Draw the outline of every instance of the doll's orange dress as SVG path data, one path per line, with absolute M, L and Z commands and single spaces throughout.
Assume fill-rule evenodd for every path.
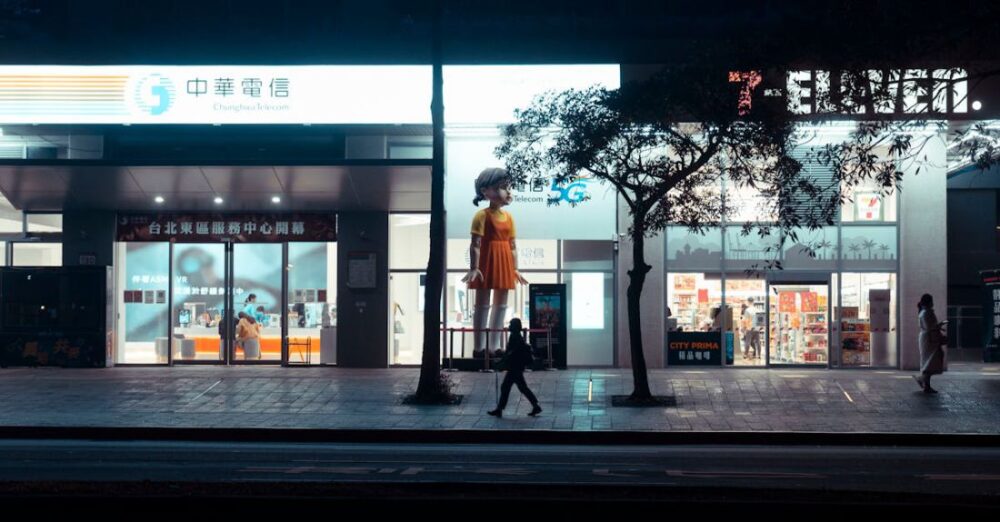
M 472 234 L 481 236 L 480 252 L 478 267 L 484 279 L 469 283 L 468 288 L 473 289 L 514 289 L 516 282 L 516 273 L 512 250 L 510 242 L 515 238 L 515 228 L 513 217 L 504 210 L 496 211 L 487 208 L 481 210 L 474 215 L 472 226 Z

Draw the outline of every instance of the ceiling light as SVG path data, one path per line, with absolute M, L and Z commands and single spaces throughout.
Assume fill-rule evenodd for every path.
M 981 109 L 982 107 L 982 102 L 977 100 L 972 102 L 972 109 L 977 111 Z
M 165 199 L 161 196 L 156 196 L 154 199 L 154 200 L 157 204 L 161 204 L 164 203 Z
M 223 198 L 216 196 L 214 199 L 214 203 L 217 204 L 222 204 L 223 202 Z
M 272 203 L 277 204 L 281 202 L 281 198 L 278 196 L 274 196 L 270 199 Z

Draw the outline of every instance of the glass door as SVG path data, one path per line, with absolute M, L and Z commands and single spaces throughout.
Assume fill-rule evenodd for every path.
M 768 362 L 773 365 L 806 365 L 827 366 L 829 359 L 829 282 L 811 282 L 773 282 L 769 284 L 768 301 L 769 312 L 768 331 Z
M 221 243 L 199 244 L 195 243 L 187 244 L 180 243 L 172 245 L 170 257 L 170 273 L 172 288 L 170 316 L 170 341 L 173 361 L 177 363 L 217 363 L 226 361 L 226 350 L 224 317 L 230 316 L 225 306 L 227 263 L 226 245 Z
M 288 320 L 287 337 L 287 364 L 292 365 L 331 365 L 336 363 L 336 291 L 337 251 L 335 242 L 289 242 L 288 246 L 287 275 L 287 299 L 286 308 Z
M 231 308 L 236 316 L 233 320 L 235 333 L 230 349 L 230 361 L 234 363 L 279 363 L 283 361 L 283 274 L 284 270 L 283 245 L 279 243 L 234 243 L 231 252 L 231 280 L 230 284 Z

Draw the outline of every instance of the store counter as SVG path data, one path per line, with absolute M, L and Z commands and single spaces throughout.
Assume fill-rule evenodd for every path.
M 335 341 L 336 335 L 336 327 L 318 328 L 290 328 L 288 333 L 290 347 L 289 362 L 304 362 L 330 364 L 335 363 L 336 351 Z M 183 359 L 216 359 L 220 354 L 220 338 L 217 327 L 190 326 L 173 328 L 174 341 L 180 343 L 179 355 Z M 260 334 L 261 359 L 279 360 L 281 356 L 281 330 L 279 326 L 263 327 Z M 238 357 L 242 357 L 242 350 L 237 348 Z M 322 350 L 325 341 L 326 350 Z

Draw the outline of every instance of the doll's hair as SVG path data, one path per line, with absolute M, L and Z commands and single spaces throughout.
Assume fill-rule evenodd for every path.
M 475 190 L 476 196 L 473 201 L 474 205 L 478 206 L 479 202 L 487 199 L 482 195 L 482 191 L 487 188 L 497 186 L 511 181 L 511 175 L 506 169 L 500 168 L 486 168 L 478 176 L 475 182 Z

